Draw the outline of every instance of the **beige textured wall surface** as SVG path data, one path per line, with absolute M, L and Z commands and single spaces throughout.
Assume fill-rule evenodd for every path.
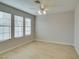
M 74 14 L 75 18 L 75 23 L 74 21 L 75 25 L 74 24 L 75 28 L 74 31 L 75 29 L 74 33 L 75 33 L 74 37 L 75 35 L 74 39 L 76 40 L 74 40 L 76 51 L 77 49 L 78 55 L 79 53 L 79 2 L 75 10 L 75 16 Z
M 72 44 L 73 46 L 74 40 L 74 15 L 72 11 L 68 11 L 70 12 L 56 13 L 58 14 L 47 15 L 37 16 L 36 21 L 36 36 L 37 38 L 35 39 L 39 40 L 53 42 L 62 42 L 68 44 Z

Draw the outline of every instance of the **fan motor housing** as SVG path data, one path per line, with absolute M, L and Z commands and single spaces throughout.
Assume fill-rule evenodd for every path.
M 36 0 L 35 3 L 40 4 L 40 1 L 38 0 Z

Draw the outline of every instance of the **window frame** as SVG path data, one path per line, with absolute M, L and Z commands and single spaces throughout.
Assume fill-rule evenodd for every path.
M 25 26 L 24 24 L 25 28 L 25 36 L 31 36 L 32 34 L 32 19 L 28 17 L 25 17 Z M 31 27 L 30 31 L 31 29 L 31 31 L 30 35 L 26 35 L 26 27 Z M 30 19 L 31 21 L 31 26 L 26 26 L 26 19 Z
M 32 21 L 31 17 L 25 16 L 24 15 L 14 14 L 13 13 L 1 10 L 0 11 L 6 13 L 7 13 L 11 15 L 11 38 L 6 40 L 9 40 L 14 39 L 12 40 L 19 38 L 27 37 L 32 35 Z M 14 15 L 23 17 L 23 36 L 21 37 L 14 37 L 15 33 L 15 20 L 14 16 L 16 16 Z M 25 32 L 25 21 L 26 17 L 27 19 L 31 19 L 31 35 L 26 35 Z M 6 41 L 5 39 L 4 41 Z M 0 42 L 2 42 L 1 40 Z
M 1 42 L 12 39 L 12 22 L 11 24 L 12 20 L 12 14 L 8 12 L 0 10 L 1 12 L 5 13 L 10 14 L 11 18 L 10 20 L 11 20 L 10 24 L 10 38 L 9 39 L 5 39 L 4 41 L 4 39 L 1 41 L 0 42 Z M 5 25 L 7 26 L 1 25 L 0 26 L 1 27 L 9 27 L 9 26 Z
M 13 15 L 14 17 L 14 36 L 13 34 L 14 38 L 23 38 L 24 36 L 24 16 L 18 15 Z M 23 31 L 23 36 L 19 37 L 15 37 L 15 16 L 18 16 L 23 17 L 23 29 L 22 27 Z

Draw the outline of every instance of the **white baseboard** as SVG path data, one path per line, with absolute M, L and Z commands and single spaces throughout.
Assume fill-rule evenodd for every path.
M 0 54 L 7 53 L 5 52 L 11 51 L 11 50 L 21 46 L 25 44 L 27 44 L 34 41 L 35 40 L 29 40 L 25 42 L 17 45 L 11 48 L 3 50 L 4 51 L 0 51 Z
M 78 56 L 79 56 L 79 52 L 78 47 L 77 49 L 75 45 L 74 48 L 75 49 Z
M 50 41 L 44 40 L 36 39 L 36 41 L 40 41 L 50 43 L 61 44 L 65 45 L 69 45 L 74 46 L 73 44 L 69 43 L 62 42 Z

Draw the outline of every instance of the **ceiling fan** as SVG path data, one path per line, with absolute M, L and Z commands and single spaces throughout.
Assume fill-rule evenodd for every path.
M 39 4 L 40 11 L 39 9 L 38 14 L 43 15 L 41 14 L 46 14 L 47 13 L 47 9 L 45 5 L 40 2 L 39 0 L 35 0 L 34 2 L 38 4 Z

